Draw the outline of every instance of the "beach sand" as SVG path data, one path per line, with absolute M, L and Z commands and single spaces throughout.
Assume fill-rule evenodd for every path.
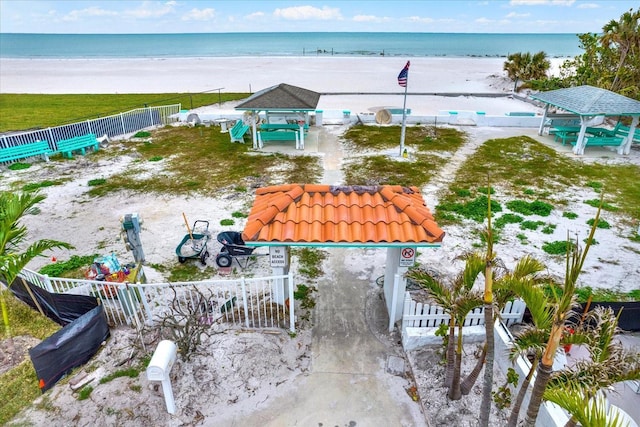
M 211 90 L 254 92 L 279 83 L 287 83 L 323 93 L 318 108 L 364 111 L 382 106 L 401 105 L 403 92 L 395 80 L 405 61 L 398 58 L 234 58 L 111 60 L 0 60 L 0 93 L 131 93 L 196 92 Z M 55 165 L 55 170 L 39 161 L 29 170 L 8 172 L 3 169 L 0 190 L 7 189 L 12 182 L 51 179 L 54 173 L 74 178 L 64 184 L 43 189 L 48 198 L 40 204 L 41 214 L 24 218 L 32 237 L 65 240 L 75 245 L 74 255 L 113 251 L 123 258 L 129 255 L 118 238 L 120 215 L 137 211 L 144 219 L 142 238 L 148 263 L 167 264 L 175 260 L 174 246 L 186 232 L 180 212 L 186 212 L 190 220 L 212 219 L 212 236 L 229 227 L 219 226 L 219 220 L 250 205 L 253 195 L 231 201 L 226 198 L 137 195 L 133 197 L 112 196 L 94 199 L 86 195 L 86 181 L 124 170 L 135 158 L 127 157 L 94 162 L 88 157 L 76 156 L 76 160 Z M 24 418 L 38 423 L 54 419 L 53 425 L 72 423 L 91 425 L 99 420 L 108 424 L 114 420 L 104 413 L 110 408 L 135 408 L 147 425 L 189 423 L 204 415 L 203 425 L 214 425 L 217 415 L 226 411 L 249 411 L 260 401 L 274 391 L 264 384 L 267 380 L 292 382 L 309 368 L 306 348 L 310 342 L 308 331 L 292 341 L 253 334 L 243 335 L 245 347 L 235 348 L 237 339 L 233 334 L 216 336 L 216 346 L 242 353 L 261 346 L 275 347 L 274 355 L 264 352 L 263 366 L 278 363 L 279 353 L 288 355 L 283 371 L 258 377 L 255 390 L 234 391 L 234 384 L 245 384 L 248 373 L 216 370 L 219 401 L 209 401 L 206 393 L 186 393 L 180 402 L 183 408 L 208 408 L 204 414 L 185 411 L 168 421 L 160 393 L 144 380 L 142 392 L 129 393 L 130 382 L 99 386 L 99 393 L 92 397 L 90 405 L 78 401 L 66 385 L 57 388 L 50 398 L 59 410 L 53 413 L 33 407 Z M 414 58 L 411 64 L 409 93 L 509 93 L 512 83 L 504 78 L 503 59 Z M 640 244 L 628 240 L 632 225 L 628 219 L 609 212 L 606 219 L 614 226 L 609 230 L 599 230 L 596 236 L 599 244 L 593 247 L 586 263 L 582 284 L 607 287 L 612 282 L 629 291 L 640 284 Z M 563 218 L 561 211 L 541 220 L 557 224 L 554 234 L 533 236 L 525 246 L 515 236 L 518 230 L 507 227 L 505 239 L 496 249 L 501 260 L 512 269 L 515 260 L 527 254 L 539 255 L 549 264 L 550 274 L 559 275 L 563 272 L 562 260 L 545 254 L 539 249 L 543 241 L 563 240 L 568 232 L 586 238 L 585 218 L 593 217 L 595 209 L 582 201 L 598 197 L 594 191 L 577 186 L 553 197 L 567 202 L 566 210 L 576 212 L 581 219 L 580 223 Z M 443 109 L 465 109 L 500 114 L 510 111 L 541 111 L 534 106 L 508 97 L 492 99 L 469 96 L 452 97 L 417 95 L 408 99 L 408 106 L 418 113 L 428 114 Z M 431 209 L 437 205 L 439 192 L 447 186 L 461 163 L 485 141 L 492 138 L 536 133 L 534 129 L 467 128 L 470 141 L 460 149 L 431 183 L 421 190 Z M 461 267 L 456 257 L 473 248 L 478 239 L 472 236 L 475 223 L 447 227 L 443 247 L 436 251 L 425 251 L 417 260 L 447 275 L 454 275 Z M 101 369 L 118 369 L 108 364 L 123 359 L 122 348 L 128 348 L 135 337 L 121 337 L 120 330 L 100 356 Z M 184 390 L 198 390 L 197 378 L 188 372 L 176 386 Z M 459 425 L 472 425 L 476 418 L 477 406 L 462 414 L 457 410 Z M 211 366 L 226 362 L 215 359 L 214 355 L 197 360 L 196 367 Z M 605 157 L 585 157 L 585 161 L 619 161 L 615 154 Z M 346 126 L 330 126 L 325 130 L 338 138 Z M 29 266 L 35 270 L 51 261 L 40 257 Z M 429 372 L 413 372 L 429 388 Z M 149 281 L 160 281 L 164 277 L 149 267 Z M 375 265 L 385 264 L 385 251 L 375 254 Z M 68 259 L 71 252 L 55 251 L 57 259 Z M 631 156 L 621 160 L 638 162 L 638 153 L 635 149 Z M 267 265 L 261 265 L 252 274 L 270 271 Z M 352 263 L 357 269 L 358 252 L 355 248 Z M 242 229 L 244 220 L 239 219 L 233 229 Z M 443 402 L 442 407 L 451 408 L 452 402 Z M 333 167 L 341 166 L 339 158 Z

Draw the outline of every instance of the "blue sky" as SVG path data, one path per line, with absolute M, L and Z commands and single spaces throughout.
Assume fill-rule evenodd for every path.
M 0 32 L 9 33 L 178 33 L 223 32 L 332 31 L 498 33 L 575 33 L 600 32 L 604 24 L 613 19 L 617 20 L 626 11 L 638 8 L 638 1 L 593 0 L 516 0 L 382 1 L 378 0 L 362 1 L 266 1 L 186 1 L 176 0 L 154 1 L 115 0 L 101 1 L 56 1 L 0 0 Z

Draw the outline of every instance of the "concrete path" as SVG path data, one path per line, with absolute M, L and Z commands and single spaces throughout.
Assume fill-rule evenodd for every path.
M 427 426 L 420 405 L 412 400 L 407 391 L 412 384 L 406 371 L 408 367 L 399 343 L 399 337 L 384 332 L 387 316 L 379 288 L 368 280 L 361 279 L 345 267 L 345 260 L 358 255 L 364 250 L 335 248 L 328 250 L 331 269 L 318 284 L 314 314 L 311 353 L 312 360 L 309 373 L 298 378 L 296 385 L 284 391 L 267 407 L 242 418 L 233 420 L 234 426 L 331 426 L 365 427 L 392 426 Z
M 420 404 L 413 401 L 407 391 L 413 384 L 400 342 L 399 335 L 386 332 L 388 317 L 382 296 L 382 290 L 371 276 L 374 266 L 368 265 L 364 249 L 356 248 L 326 248 L 329 255 L 324 265 L 325 275 L 317 284 L 316 305 L 313 315 L 310 373 L 298 378 L 294 386 L 280 392 L 268 405 L 232 422 L 233 426 L 265 426 L 362 427 L 427 426 Z M 341 168 L 343 153 L 335 135 L 337 130 L 314 129 L 305 145 L 305 154 L 317 153 L 323 157 L 324 174 L 322 184 L 342 184 Z M 357 265 L 362 262 L 362 271 L 354 272 L 348 269 L 348 265 Z M 284 148 L 265 145 L 265 151 Z

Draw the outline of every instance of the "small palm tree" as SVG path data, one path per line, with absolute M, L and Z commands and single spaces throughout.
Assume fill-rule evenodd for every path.
M 625 70 L 628 58 L 639 54 L 640 38 L 640 9 L 634 12 L 632 9 L 623 14 L 618 21 L 612 20 L 603 26 L 603 32 L 600 38 L 601 43 L 607 48 L 616 47 L 619 57 L 614 79 L 609 89 L 614 92 L 619 90 L 620 73 Z
M 572 308 L 575 304 L 575 291 L 578 279 L 593 239 L 599 219 L 601 208 L 599 208 L 585 246 L 584 250 L 580 249 L 577 238 L 575 244 L 567 244 L 566 269 L 564 281 L 560 296 L 554 291 L 552 308 L 553 312 L 553 320 L 548 340 L 537 368 L 536 378 L 534 384 L 524 423 L 525 427 L 534 427 L 545 390 L 551 376 L 554 358 L 565 331 L 565 324 L 571 313 Z M 603 199 L 601 195 L 601 205 Z
M 0 192 L 0 282 L 4 283 L 7 287 L 11 286 L 18 275 L 31 260 L 49 250 L 55 248 L 73 248 L 69 244 L 53 240 L 42 239 L 35 242 L 23 249 L 22 246 L 25 242 L 28 232 L 27 228 L 19 222 L 24 215 L 36 212 L 34 206 L 46 197 L 36 192 L 18 193 Z M 4 326 L 5 334 L 11 337 L 10 325 L 4 293 L 0 292 L 0 308 Z
M 551 64 L 543 50 L 533 55 L 529 52 L 523 53 L 520 52 L 509 55 L 503 66 L 503 70 L 507 72 L 508 77 L 514 81 L 514 87 L 513 92 L 517 92 L 518 80 L 525 80 L 542 79 L 546 77 Z

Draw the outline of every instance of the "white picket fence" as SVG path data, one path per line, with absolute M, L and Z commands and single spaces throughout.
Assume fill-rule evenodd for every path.
M 440 306 L 420 303 L 413 300 L 409 292 L 405 292 L 404 304 L 402 322 L 402 330 L 408 327 L 418 327 L 430 328 L 437 327 L 443 323 L 449 324 L 449 314 Z M 515 300 L 508 303 L 500 314 L 502 321 L 508 326 L 514 323 L 521 322 L 523 317 L 526 306 L 523 300 Z M 476 308 L 469 313 L 466 318 L 463 326 L 471 326 L 484 325 L 484 312 L 483 308 Z
M 211 324 L 224 324 L 256 329 L 269 328 L 283 328 L 295 333 L 295 321 L 292 274 L 278 276 L 185 282 L 144 284 L 138 283 L 122 283 L 77 279 L 53 278 L 25 269 L 20 274 L 24 279 L 50 292 L 92 296 L 96 297 L 104 307 L 109 323 L 115 326 L 130 325 L 137 328 L 157 322 L 172 312 L 196 312 L 202 321 Z M 288 293 L 284 293 L 288 286 Z

